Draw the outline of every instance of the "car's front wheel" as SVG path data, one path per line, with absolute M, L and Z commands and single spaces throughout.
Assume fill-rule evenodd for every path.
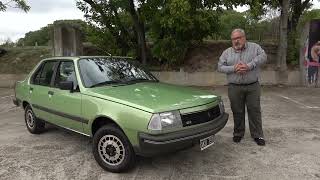
M 33 134 L 38 134 L 42 132 L 45 126 L 45 123 L 42 121 L 36 118 L 36 117 L 30 105 L 27 105 L 25 109 L 25 121 L 28 131 Z
M 135 154 L 131 144 L 123 132 L 119 128 L 107 125 L 100 128 L 95 134 L 93 138 L 93 154 L 95 159 L 102 168 L 108 171 L 113 172 L 122 172 L 130 168 L 134 165 L 135 161 Z

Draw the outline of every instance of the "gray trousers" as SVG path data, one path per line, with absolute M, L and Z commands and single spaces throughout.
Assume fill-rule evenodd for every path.
M 228 89 L 228 94 L 231 104 L 231 108 L 233 113 L 234 121 L 234 131 L 233 135 L 243 137 L 245 132 L 245 105 L 247 108 L 248 116 L 250 132 L 252 138 L 264 137 L 262 127 L 261 109 L 260 102 L 260 98 L 261 92 L 260 85 L 258 82 L 250 85 L 235 85 L 229 84 Z

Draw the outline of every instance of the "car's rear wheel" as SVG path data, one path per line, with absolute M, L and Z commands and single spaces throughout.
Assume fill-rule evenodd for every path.
M 45 126 L 45 123 L 42 121 L 36 118 L 36 117 L 30 105 L 27 105 L 25 109 L 25 121 L 28 131 L 33 134 L 38 134 L 42 132 Z
M 113 126 L 105 125 L 98 130 L 95 134 L 93 138 L 93 153 L 95 159 L 102 168 L 108 171 L 113 172 L 122 172 L 134 166 L 135 160 L 135 154 L 131 144 L 123 132 L 118 128 Z

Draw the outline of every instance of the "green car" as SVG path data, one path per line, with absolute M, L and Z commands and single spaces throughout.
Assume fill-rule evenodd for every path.
M 224 127 L 228 119 L 228 115 L 224 110 L 224 106 L 220 97 L 207 91 L 159 82 L 154 76 L 129 58 L 119 57 L 108 57 L 95 56 L 91 57 L 60 57 L 45 59 L 40 62 L 24 80 L 16 83 L 14 103 L 25 110 L 25 123 L 30 133 L 37 134 L 43 132 L 46 123 L 55 125 L 93 138 L 93 155 L 98 164 L 107 171 L 118 172 L 124 171 L 133 166 L 135 162 L 136 155 L 147 156 L 152 156 L 162 153 L 172 152 L 196 145 L 202 150 L 214 144 L 214 135 Z

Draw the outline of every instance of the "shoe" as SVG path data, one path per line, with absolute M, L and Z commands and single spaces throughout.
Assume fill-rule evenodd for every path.
M 239 143 L 241 141 L 242 137 L 240 136 L 234 136 L 233 139 L 234 142 Z
M 254 140 L 257 144 L 257 145 L 261 146 L 265 146 L 265 140 L 263 138 L 259 137 L 260 138 L 254 138 Z

